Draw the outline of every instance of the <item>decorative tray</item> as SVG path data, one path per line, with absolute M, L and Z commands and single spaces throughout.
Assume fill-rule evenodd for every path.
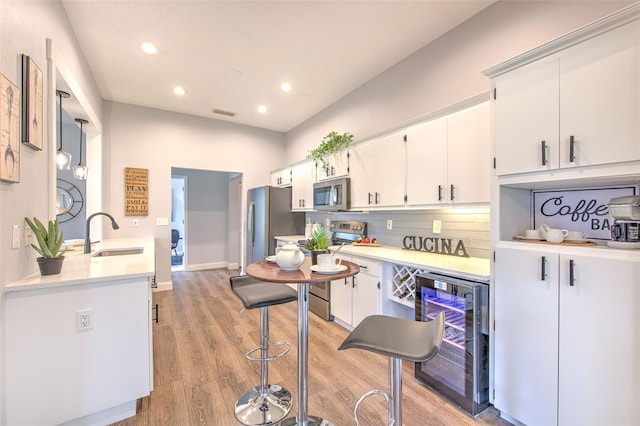
M 554 245 L 573 246 L 595 246 L 599 245 L 596 242 L 588 240 L 578 240 L 572 241 L 566 240 L 562 242 L 558 243 L 554 243 L 546 241 L 547 240 L 529 239 L 516 237 L 515 240 L 529 243 L 542 244 Z

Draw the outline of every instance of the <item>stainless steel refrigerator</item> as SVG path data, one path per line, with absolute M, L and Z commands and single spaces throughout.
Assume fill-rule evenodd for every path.
M 305 214 L 301 212 L 292 212 L 291 188 L 280 188 L 268 186 L 248 189 L 247 244 L 247 265 L 263 259 L 267 256 L 275 254 L 275 236 L 294 235 L 304 235 Z

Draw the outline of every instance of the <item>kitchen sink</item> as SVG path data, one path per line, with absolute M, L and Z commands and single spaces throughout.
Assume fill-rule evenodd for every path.
M 95 252 L 90 256 L 94 257 L 98 257 L 117 256 L 128 255 L 139 254 L 143 253 L 143 247 L 135 247 L 131 248 L 118 248 L 102 249 Z

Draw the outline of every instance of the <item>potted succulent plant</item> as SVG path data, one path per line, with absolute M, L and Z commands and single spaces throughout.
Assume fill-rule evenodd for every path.
M 335 153 L 343 149 L 348 148 L 353 139 L 353 135 L 347 132 L 342 134 L 332 131 L 323 138 L 319 146 L 309 152 L 307 158 L 312 158 L 322 163 L 323 168 L 327 173 L 329 165 L 327 161 L 327 156 Z
M 317 265 L 317 255 L 320 254 L 329 252 L 328 247 L 330 242 L 330 238 L 328 232 L 323 228 L 319 228 L 312 232 L 311 238 L 307 239 L 305 242 L 304 248 L 311 252 L 311 261 L 312 265 Z
M 63 233 L 59 228 L 59 224 L 57 218 L 55 221 L 49 220 L 46 228 L 42 222 L 35 217 L 31 220 L 25 216 L 25 221 L 32 231 L 39 245 L 31 244 L 35 251 L 42 255 L 36 259 L 40 269 L 41 275 L 51 275 L 60 273 L 64 259 L 63 253 L 67 250 L 62 248 L 63 240 Z

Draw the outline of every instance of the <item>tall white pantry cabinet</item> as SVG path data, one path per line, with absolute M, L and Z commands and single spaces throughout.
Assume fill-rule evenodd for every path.
M 640 425 L 640 250 L 613 249 L 603 245 L 589 247 L 537 244 L 516 241 L 512 238 L 533 226 L 532 190 L 563 190 L 622 185 L 638 187 L 640 183 L 640 3 L 636 3 L 582 28 L 485 71 L 492 81 L 493 152 L 495 163 L 491 199 L 491 240 L 493 253 L 491 293 L 492 388 L 491 401 L 503 414 L 527 425 Z

